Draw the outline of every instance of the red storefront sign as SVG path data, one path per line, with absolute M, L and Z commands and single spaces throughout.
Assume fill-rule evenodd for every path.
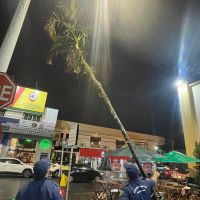
M 132 158 L 128 156 L 110 156 L 108 157 L 112 160 L 116 160 L 114 159 L 118 160 L 122 160 L 120 159 L 125 160 L 130 160 Z
M 92 148 L 80 148 L 80 156 L 85 157 L 101 158 L 105 156 L 104 155 L 105 150 Z

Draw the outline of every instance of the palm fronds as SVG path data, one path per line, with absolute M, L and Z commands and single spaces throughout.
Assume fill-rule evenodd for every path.
M 47 63 L 49 64 L 53 64 L 53 60 L 59 55 L 62 55 L 65 59 L 66 67 L 65 65 L 65 70 L 69 72 L 79 73 L 84 72 L 84 67 L 81 66 L 80 50 L 83 57 L 86 59 L 86 50 L 88 38 L 87 32 L 82 29 L 78 15 L 78 10 L 76 6 L 74 6 L 70 9 L 64 9 L 64 6 L 61 7 L 59 3 L 56 11 L 53 11 L 50 15 L 44 28 L 48 34 L 52 42 L 52 46 L 49 52 Z
M 111 114 L 114 119 L 118 124 L 127 144 L 129 147 L 134 159 L 137 163 L 143 176 L 146 176 L 138 159 L 136 153 L 135 148 L 132 144 L 126 131 L 111 103 L 111 102 L 101 84 L 97 79 L 94 72 L 92 67 L 88 64 L 86 56 L 88 39 L 88 35 L 86 30 L 83 27 L 81 23 L 80 11 L 75 3 L 75 0 L 70 0 L 74 3 L 67 7 L 62 4 L 58 4 L 55 10 L 50 15 L 45 26 L 45 30 L 46 30 L 52 42 L 52 46 L 49 52 L 48 61 L 49 64 L 52 64 L 54 60 L 60 55 L 65 59 L 65 70 L 69 72 L 78 73 L 82 73 L 86 74 L 93 84 L 100 96 L 103 100 L 107 106 Z

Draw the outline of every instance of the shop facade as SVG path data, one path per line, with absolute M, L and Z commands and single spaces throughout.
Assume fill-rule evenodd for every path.
M 36 90 L 28 88 L 20 87 L 18 85 L 14 100 L 14 101 L 7 109 L 2 110 L 0 118 L 1 127 L 0 148 L 0 157 L 13 157 L 19 159 L 25 163 L 32 164 L 36 161 L 44 157 L 50 157 L 51 152 L 52 144 L 58 112 L 59 110 L 45 107 L 46 102 L 47 94 L 46 92 Z
M 95 169 L 101 165 L 101 161 L 103 157 L 105 152 L 112 151 L 125 146 L 125 142 L 120 130 L 103 127 L 96 126 L 84 124 L 79 124 L 79 134 L 77 143 L 80 151 L 76 153 L 76 163 L 87 164 L 91 166 Z M 155 151 L 155 147 L 159 146 L 164 144 L 165 142 L 164 138 L 147 134 L 144 134 L 132 132 L 128 132 L 130 138 L 134 143 L 143 147 L 147 149 Z M 62 121 L 64 120 L 58 120 L 56 126 L 56 137 L 54 138 L 54 142 L 55 148 L 60 144 L 62 140 L 68 138 L 68 130 L 70 130 L 70 126 L 69 124 L 74 122 Z M 119 169 L 123 163 L 122 159 L 112 159 L 113 168 Z

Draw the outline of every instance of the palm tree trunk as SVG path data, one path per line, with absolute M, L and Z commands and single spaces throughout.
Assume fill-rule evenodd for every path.
M 78 47 L 79 54 L 82 60 L 83 65 L 85 68 L 84 72 L 85 71 L 89 78 L 90 79 L 91 79 L 93 84 L 97 90 L 100 95 L 103 99 L 109 110 L 114 119 L 117 123 L 118 124 L 123 135 L 126 143 L 128 146 L 137 165 L 142 175 L 142 176 L 146 178 L 147 176 L 143 169 L 141 164 L 137 156 L 134 144 L 131 141 L 126 130 L 125 129 L 122 123 L 114 109 L 109 98 L 106 93 L 102 86 L 102 85 L 97 79 L 92 69 L 83 56 L 81 51 Z

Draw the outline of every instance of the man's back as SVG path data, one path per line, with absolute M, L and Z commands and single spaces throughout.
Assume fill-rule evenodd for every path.
M 19 191 L 17 195 L 16 200 L 62 200 L 61 196 L 59 194 L 59 186 L 55 183 L 52 181 L 51 181 L 44 177 L 44 178 L 39 179 L 35 179 L 30 182 L 26 185 Z
M 137 180 L 129 181 L 129 182 L 125 187 L 123 191 L 123 195 L 120 198 L 120 200 L 150 200 L 151 198 L 151 193 L 155 183 L 152 180 L 148 179 L 142 179 L 138 178 Z

